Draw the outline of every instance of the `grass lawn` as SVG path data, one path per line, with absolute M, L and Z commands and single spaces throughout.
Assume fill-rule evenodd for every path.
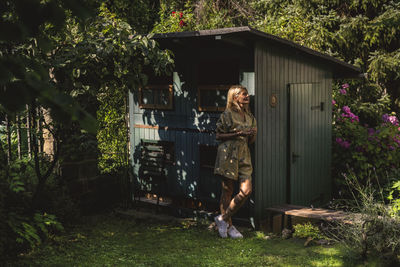
M 208 230 L 207 223 L 188 221 L 163 222 L 151 220 L 143 220 L 120 218 L 112 214 L 85 217 L 81 224 L 67 230 L 60 236 L 54 237 L 34 251 L 28 254 L 20 256 L 15 262 L 11 263 L 12 266 L 347 266 L 364 265 L 351 260 L 341 246 L 337 245 L 325 247 L 316 245 L 308 247 L 303 246 L 304 240 L 291 239 L 286 240 L 276 237 L 266 239 L 263 233 L 250 230 L 243 231 L 245 238 L 241 240 L 222 239 L 217 236 L 217 232 Z M 378 262 L 371 263 L 367 266 L 380 266 Z

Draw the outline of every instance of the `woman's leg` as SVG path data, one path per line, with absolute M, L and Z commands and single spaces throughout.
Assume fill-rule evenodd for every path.
M 231 220 L 231 216 L 237 212 L 238 210 L 245 202 L 250 195 L 252 191 L 252 184 L 250 179 L 246 179 L 241 182 L 240 187 L 239 193 L 231 200 L 228 207 L 222 215 L 223 220 L 227 222 Z
M 225 178 L 222 178 L 222 191 L 220 201 L 220 210 L 222 215 L 225 214 L 226 211 L 229 206 L 232 199 L 233 190 L 234 186 L 234 180 Z M 230 217 L 227 221 L 230 224 L 228 225 L 232 225 L 232 222 Z

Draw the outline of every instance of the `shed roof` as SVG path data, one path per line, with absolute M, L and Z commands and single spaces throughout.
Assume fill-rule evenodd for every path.
M 248 26 L 243 27 L 223 28 L 219 29 L 195 31 L 164 33 L 156 34 L 152 37 L 160 41 L 167 39 L 171 39 L 172 40 L 190 38 L 190 39 L 197 38 L 204 38 L 216 36 L 225 36 L 236 37 L 240 39 L 252 41 L 260 40 L 261 41 L 267 41 L 285 46 L 285 47 L 294 49 L 304 54 L 321 60 L 332 66 L 335 78 L 354 77 L 359 77 L 361 73 L 361 69 L 350 64 L 323 53 L 314 50 L 285 39 L 257 30 Z

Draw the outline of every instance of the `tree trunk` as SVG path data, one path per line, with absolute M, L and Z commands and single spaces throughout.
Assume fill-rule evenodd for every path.
M 18 147 L 17 145 L 18 151 L 18 159 L 22 159 L 22 150 L 21 146 L 22 148 L 21 139 L 21 128 L 20 119 L 20 115 L 17 114 L 16 116 L 17 132 L 17 137 Z
M 39 107 L 35 110 L 37 110 L 37 135 L 38 149 L 39 153 L 42 153 L 43 151 L 43 131 L 42 122 L 43 118 L 42 109 L 43 108 Z
M 43 122 L 45 126 L 42 131 L 43 133 L 43 151 L 51 160 L 54 156 L 55 148 L 55 144 L 53 135 L 51 133 L 52 129 L 53 130 L 51 125 L 52 121 L 49 110 L 43 109 Z
M 26 121 L 27 134 L 28 152 L 28 157 L 31 158 L 32 158 L 32 147 L 31 124 L 31 119 L 29 106 L 27 103 L 26 108 L 26 114 L 27 112 Z
M 52 145 L 54 148 L 53 153 L 50 157 L 49 161 L 45 160 L 41 162 L 41 158 L 39 154 L 39 148 L 37 140 L 37 132 L 35 128 L 35 123 L 37 119 L 36 116 L 35 108 L 31 109 L 35 112 L 32 112 L 32 119 L 33 123 L 32 132 L 32 143 L 34 163 L 36 175 L 38 179 L 38 183 L 35 190 L 32 201 L 32 210 L 35 210 L 39 208 L 40 198 L 44 190 L 48 177 L 52 174 L 57 163 L 59 154 L 60 144 L 55 134 L 53 129 L 48 125 L 46 125 L 48 130 L 48 135 L 51 135 L 53 140 Z M 46 172 L 42 173 L 41 171 L 41 167 L 40 165 L 44 162 L 48 162 L 49 164 Z M 47 115 L 50 119 L 49 112 L 44 113 L 45 121 Z M 35 103 L 31 106 L 34 107 Z
M 6 122 L 7 140 L 7 154 L 8 164 L 10 164 L 12 160 L 12 156 L 11 137 L 11 133 L 9 117 L 8 115 L 5 116 Z

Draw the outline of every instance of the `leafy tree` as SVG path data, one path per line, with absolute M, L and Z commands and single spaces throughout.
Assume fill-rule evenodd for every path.
M 130 25 L 137 32 L 141 34 L 146 34 L 150 32 L 152 28 L 154 23 L 159 20 L 158 13 L 160 6 L 160 1 L 156 0 L 114 0 L 105 2 L 106 7 L 111 13 L 116 14 L 119 19 L 121 19 Z M 100 3 L 105 1 L 97 1 Z
M 75 1 L 30 1 L 18 0 L 2 2 L 0 6 L 0 28 L 5 30 L 0 32 L 0 110 L 10 118 L 20 114 L 28 104 L 30 112 L 26 115 L 32 123 L 32 131 L 33 161 L 15 162 L 7 162 L 4 142 L 0 141 L 0 182 L 1 186 L 0 199 L 5 199 L 5 204 L 0 206 L 0 217 L 5 217 L 6 225 L 0 224 L 0 235 L 7 237 L 1 239 L 0 254 L 6 249 L 2 244 L 18 241 L 35 245 L 41 237 L 36 234 L 43 231 L 43 222 L 47 225 L 53 224 L 54 217 L 35 212 L 37 210 L 48 210 L 50 204 L 45 202 L 45 188 L 58 157 L 50 159 L 40 152 L 37 124 L 40 119 L 36 112 L 36 107 L 45 109 L 51 112 L 52 124 L 47 127 L 58 142 L 57 151 L 62 150 L 63 158 L 71 156 L 77 151 L 84 153 L 84 149 L 98 149 L 94 134 L 98 128 L 94 118 L 100 105 L 108 102 L 108 98 L 125 99 L 128 91 L 146 83 L 148 77 L 143 73 L 145 68 L 159 73 L 170 70 L 172 60 L 171 54 L 158 48 L 156 43 L 148 37 L 138 35 L 130 26 L 108 10 L 103 3 L 99 10 L 95 1 L 86 1 L 82 4 Z M 28 181 L 26 174 L 37 174 L 34 179 Z M 21 186 L 8 189 L 11 184 Z M 15 233 L 10 235 L 2 235 L 8 232 Z M 15 164 L 21 167 L 15 168 Z
M 65 24 L 65 14 L 67 10 L 82 20 L 94 13 L 83 3 L 76 1 L 63 1 L 18 0 L 14 1 L 2 1 L 0 8 L 0 56 L 0 103 L 9 113 L 23 110 L 26 104 L 31 104 L 37 100 L 44 108 L 51 108 L 54 117 L 72 118 L 76 120 L 87 117 L 87 114 L 66 95 L 56 89 L 49 76 L 49 70 L 46 58 L 48 54 L 55 49 L 55 44 L 44 34 L 45 30 L 50 29 L 56 32 L 62 29 Z

